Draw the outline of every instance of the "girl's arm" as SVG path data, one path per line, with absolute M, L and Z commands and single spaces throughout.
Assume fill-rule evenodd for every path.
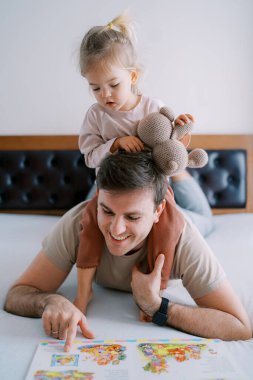
M 109 122 L 105 120 L 103 121 L 100 114 L 96 112 L 91 108 L 86 115 L 81 130 L 79 140 L 79 146 L 81 151 L 84 155 L 86 165 L 91 168 L 96 168 L 100 166 L 101 162 L 107 155 L 112 154 L 121 148 L 129 152 L 136 152 L 144 149 L 144 145 L 140 139 L 136 136 L 122 136 L 126 130 L 121 131 L 121 136 L 116 124 L 112 126 Z
M 101 126 L 102 121 L 96 111 L 93 110 L 92 106 L 87 112 L 82 125 L 79 138 L 79 147 L 81 152 L 84 156 L 86 165 L 91 168 L 96 168 L 100 166 L 101 162 L 105 157 L 111 153 L 111 148 L 117 136 L 113 137 L 111 132 Z
M 113 153 L 120 149 L 122 149 L 128 152 L 138 152 L 143 150 L 144 149 L 144 145 L 142 141 L 136 136 L 123 136 L 125 137 L 120 137 L 116 138 L 110 149 L 111 153 Z

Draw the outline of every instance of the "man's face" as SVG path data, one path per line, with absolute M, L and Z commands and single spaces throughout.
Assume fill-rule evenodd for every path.
M 142 247 L 154 223 L 157 223 L 160 215 L 163 210 L 165 201 L 156 208 L 153 199 L 153 192 L 148 189 L 139 189 L 130 191 L 116 193 L 103 190 L 99 190 L 98 197 L 98 211 L 97 218 L 99 227 L 104 236 L 107 247 L 111 254 L 117 256 L 122 256 L 133 251 L 135 251 Z

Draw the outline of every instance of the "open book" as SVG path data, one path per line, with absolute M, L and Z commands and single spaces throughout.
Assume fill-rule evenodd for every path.
M 233 358 L 229 357 L 226 349 L 222 341 L 218 340 L 196 338 L 194 339 L 165 339 L 157 340 L 151 339 L 133 340 L 76 340 L 70 352 L 63 352 L 64 341 L 47 340 L 40 343 L 36 351 L 25 380 L 46 380 L 50 379 L 59 380 L 63 379 L 74 380 L 114 380 L 171 379 L 182 380 L 186 379 L 197 380 L 223 379 L 230 380 L 239 380 L 247 379 Z

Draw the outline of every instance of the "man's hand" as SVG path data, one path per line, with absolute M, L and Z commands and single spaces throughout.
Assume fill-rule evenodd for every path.
M 111 152 L 114 153 L 116 150 L 121 149 L 122 149 L 128 152 L 139 152 L 143 150 L 144 149 L 144 145 L 142 141 L 137 137 L 135 136 L 126 136 L 124 137 L 120 137 L 115 140 L 111 148 Z
M 147 316 L 152 317 L 155 312 L 159 309 L 161 302 L 160 290 L 161 280 L 161 273 L 164 262 L 164 256 L 165 255 L 161 254 L 157 257 L 154 268 L 152 272 L 148 274 L 144 274 L 138 270 L 137 266 L 134 266 L 132 272 L 132 281 L 131 283 L 133 295 L 136 303 L 139 307 Z M 149 318 L 143 318 L 143 320 L 149 320 Z
M 45 301 L 45 307 L 42 316 L 43 325 L 45 330 L 46 334 L 55 338 L 63 340 L 67 340 L 66 341 L 64 348 L 65 351 L 69 351 L 76 336 L 78 324 L 84 337 L 91 339 L 94 339 L 94 334 L 89 330 L 86 319 L 85 315 L 68 300 L 60 295 L 52 294 L 54 295 L 48 295 Z

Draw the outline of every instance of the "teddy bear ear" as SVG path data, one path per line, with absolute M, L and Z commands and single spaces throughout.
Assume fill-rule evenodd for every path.
M 170 120 L 170 121 L 174 121 L 175 116 L 173 110 L 168 107 L 163 107 L 160 109 L 160 113 L 162 114 Z
M 208 155 L 206 151 L 202 149 L 195 149 L 191 151 L 188 156 L 188 167 L 191 168 L 200 168 L 206 165 L 208 161 Z
M 170 176 L 174 175 L 182 171 L 187 167 L 188 163 L 188 153 L 183 144 L 176 140 L 167 140 L 160 144 L 158 144 L 154 147 L 152 152 L 154 160 L 159 168 L 160 168 L 165 175 Z

